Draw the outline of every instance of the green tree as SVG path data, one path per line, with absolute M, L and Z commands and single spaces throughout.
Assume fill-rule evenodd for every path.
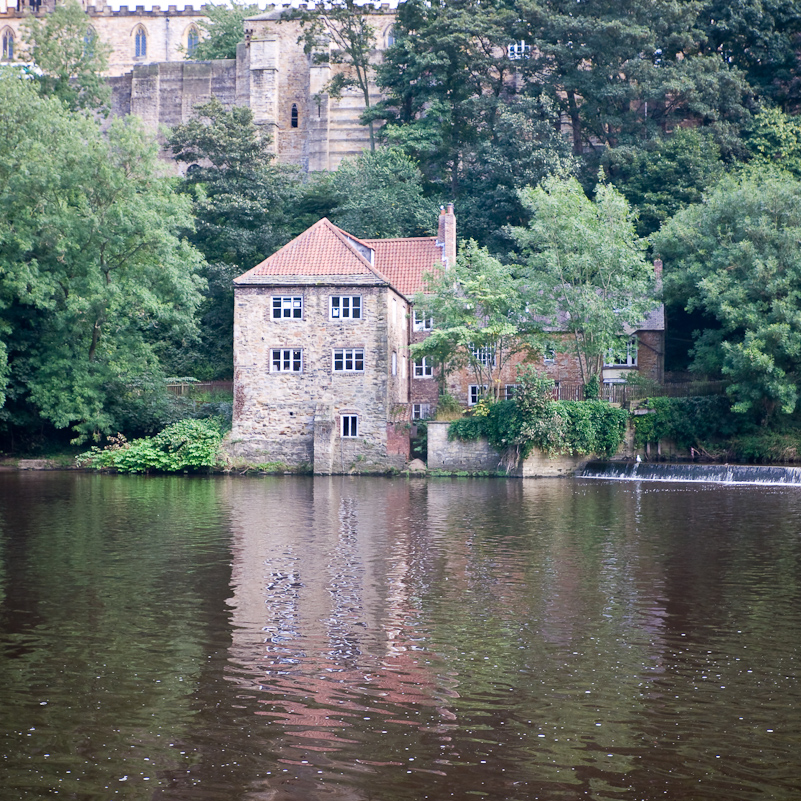
M 292 202 L 298 191 L 298 175 L 296 170 L 275 165 L 269 138 L 254 124 L 252 111 L 241 106 L 227 110 L 214 98 L 195 108 L 196 115 L 186 123 L 172 128 L 167 140 L 175 159 L 190 167 L 179 189 L 193 200 L 194 230 L 187 231 L 188 239 L 205 255 L 208 286 L 200 314 L 201 338 L 195 348 L 182 348 L 170 359 L 174 374 L 191 374 L 204 378 L 231 377 L 233 369 L 233 298 L 232 279 L 270 255 L 292 238 Z
M 229 5 L 205 5 L 202 10 L 209 20 L 199 22 L 198 27 L 205 33 L 188 58 L 198 61 L 222 59 L 235 59 L 238 44 L 244 41 L 244 19 L 261 13 L 260 5 L 239 3 L 234 1 Z
M 666 286 L 669 296 L 683 303 L 688 312 L 701 310 L 716 323 L 696 333 L 693 368 L 721 374 L 732 381 L 728 391 L 735 402 L 734 411 L 753 411 L 766 421 L 779 412 L 791 413 L 798 407 L 801 372 L 801 253 L 797 244 L 801 238 L 801 182 L 788 175 L 763 169 L 723 178 L 702 202 L 679 212 L 653 239 L 653 246 L 665 261 Z
M 577 5 L 575 0 L 522 0 L 519 36 L 531 49 L 521 63 L 529 93 L 546 95 L 569 124 L 574 154 L 579 155 L 621 145 L 642 143 L 688 120 L 713 128 L 728 148 L 736 147 L 732 135 L 749 116 L 750 89 L 742 74 L 716 52 L 699 53 L 699 40 L 704 36 L 696 21 L 699 3 L 670 0 L 588 0 Z
M 375 137 L 374 124 L 370 112 L 372 101 L 370 94 L 374 68 L 372 60 L 376 42 L 374 28 L 369 22 L 363 6 L 352 0 L 332 0 L 311 9 L 294 9 L 283 13 L 285 18 L 298 20 L 303 30 L 301 38 L 305 51 L 316 64 L 332 64 L 343 68 L 336 71 L 323 90 L 333 98 L 339 98 L 345 88 L 354 87 L 361 91 L 366 115 L 365 119 L 369 129 L 371 151 L 375 149 Z
M 170 340 L 186 341 L 195 335 L 195 313 L 199 300 L 201 255 L 178 236 L 176 231 L 192 227 L 188 201 L 173 192 L 170 180 L 160 177 L 156 144 L 135 119 L 115 120 L 105 135 L 90 117 L 68 111 L 57 99 L 40 97 L 30 82 L 8 73 L 0 75 L 0 126 L 5 133 L 0 143 L 0 327 L 8 356 L 8 400 L 2 416 L 12 425 L 38 418 L 58 428 L 72 427 L 79 437 L 121 429 L 126 422 L 114 414 L 113 407 L 130 388 L 159 385 L 161 343 Z
M 643 147 L 622 147 L 607 150 L 601 161 L 607 176 L 637 211 L 637 228 L 639 236 L 647 236 L 657 231 L 663 222 L 688 205 L 701 201 L 704 192 L 720 178 L 725 168 L 718 146 L 710 134 L 697 130 L 680 128 L 669 137 L 653 139 Z
M 735 65 L 744 71 L 749 82 L 761 96 L 780 104 L 786 111 L 797 112 L 801 104 L 801 64 L 798 57 L 798 45 L 801 34 L 801 9 L 798 0 L 739 0 L 735 3 L 725 0 L 708 0 L 702 6 L 699 16 L 699 26 L 704 31 L 703 47 L 705 52 L 720 53 L 727 62 Z
M 112 48 L 100 40 L 87 15 L 76 0 L 67 0 L 56 5 L 52 12 L 40 18 L 33 15 L 26 16 L 22 23 L 23 39 L 22 58 L 34 62 L 36 68 L 30 72 L 41 88 L 42 94 L 59 98 L 71 109 L 96 109 L 106 106 L 110 99 L 110 89 L 101 76 L 107 67 L 107 60 Z
M 523 190 L 521 198 L 533 217 L 527 228 L 514 228 L 513 235 L 525 259 L 525 281 L 536 300 L 536 311 L 550 330 L 568 333 L 578 361 L 584 383 L 601 374 L 604 357 L 610 349 L 623 346 L 627 337 L 656 306 L 654 272 L 644 257 L 646 244 L 636 236 L 633 214 L 624 197 L 611 186 L 599 184 L 594 201 L 588 199 L 576 179 L 549 178 L 540 187 Z
M 764 167 L 774 166 L 790 173 L 797 178 L 801 178 L 801 120 L 790 116 L 775 108 L 763 108 L 753 119 L 745 132 L 745 144 L 751 155 L 751 165 Z
M 359 237 L 368 238 L 386 238 L 431 235 L 437 218 L 437 203 L 423 197 L 423 177 L 417 165 L 401 150 L 394 148 L 382 148 L 374 152 L 364 152 L 356 161 L 343 161 L 333 177 L 331 184 L 337 204 L 331 213 L 331 219 L 339 226 Z
M 410 347 L 412 358 L 428 357 L 441 367 L 441 380 L 450 372 L 465 367 L 472 371 L 477 385 L 487 387 L 487 395 L 500 398 L 502 372 L 516 354 L 542 349 L 541 327 L 528 308 L 530 298 L 525 281 L 515 275 L 513 268 L 500 262 L 471 240 L 462 246 L 456 265 L 448 269 L 440 269 L 426 276 L 426 292 L 415 297 L 415 309 L 434 319 L 434 329 L 425 340 Z
M 500 3 L 483 4 L 473 0 L 458 0 L 448 3 L 428 3 L 423 0 L 409 0 L 399 6 L 394 30 L 395 44 L 385 52 L 383 62 L 377 68 L 377 80 L 386 97 L 375 109 L 375 115 L 387 121 L 383 134 L 389 142 L 403 146 L 418 162 L 429 179 L 445 188 L 451 198 L 458 199 L 465 156 L 479 142 L 491 137 L 492 123 L 503 98 L 514 91 L 514 65 L 506 55 L 514 18 L 513 10 Z

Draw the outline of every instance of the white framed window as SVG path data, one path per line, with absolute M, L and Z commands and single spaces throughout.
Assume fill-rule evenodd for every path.
M 412 404 L 412 420 L 424 420 L 429 419 L 431 411 L 429 404 L 419 403 L 415 404 Z
M 334 349 L 333 354 L 333 372 L 364 372 L 364 350 L 361 348 L 353 348 L 351 349 Z
M 519 385 L 517 384 L 505 384 L 505 400 L 513 400 L 515 396 L 515 392 Z
M 358 415 L 353 414 L 349 415 L 341 415 L 341 434 L 342 438 L 356 438 L 359 434 L 359 424 Z
M 415 310 L 413 313 L 413 331 L 429 331 L 433 329 L 433 318 L 425 316 L 423 312 Z
M 531 48 L 532 47 L 522 40 L 510 43 L 507 49 L 509 60 L 518 60 L 530 57 Z
M 272 319 L 302 319 L 303 311 L 303 300 L 302 296 L 272 296 Z
M 141 25 L 136 29 L 135 36 L 135 57 L 139 58 L 147 56 L 147 35 L 145 30 Z
M 551 365 L 555 364 L 556 356 L 554 349 L 546 349 L 543 356 L 543 361 L 545 365 Z
M 468 390 L 468 406 L 476 405 L 485 394 L 488 388 L 487 385 L 469 385 Z
M 638 350 L 638 342 L 636 337 L 632 337 L 626 343 L 614 348 L 610 348 L 605 357 L 604 366 L 615 367 L 613 366 L 628 367 L 633 367 L 637 366 Z
M 495 353 L 495 348 L 491 346 L 484 346 L 480 347 L 471 347 L 471 354 L 474 359 L 485 366 L 495 366 L 496 362 Z
M 428 378 L 433 376 L 433 364 L 429 361 L 429 357 L 424 357 L 414 361 L 414 378 Z
M 302 349 L 271 349 L 271 372 L 291 372 L 298 373 L 302 372 L 302 367 L 303 363 L 302 356 Z
M 362 319 L 362 301 L 361 296 L 357 295 L 350 296 L 345 294 L 344 296 L 331 296 L 330 301 L 330 319 L 334 320 L 345 319 Z

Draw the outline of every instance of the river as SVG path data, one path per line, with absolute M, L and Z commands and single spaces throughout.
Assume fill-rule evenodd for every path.
M 0 474 L 0 800 L 51 798 L 147 801 L 408 801 L 482 798 L 508 801 L 801 799 L 801 489 L 644 484 L 582 480 L 324 478 L 132 477 L 56 472 Z

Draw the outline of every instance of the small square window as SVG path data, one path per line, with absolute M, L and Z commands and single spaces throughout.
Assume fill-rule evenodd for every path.
M 362 307 L 361 296 L 356 295 L 352 296 L 346 295 L 344 296 L 331 296 L 330 301 L 330 317 L 333 320 L 348 319 L 362 319 Z
M 421 359 L 414 361 L 414 378 L 427 378 L 433 376 L 433 366 L 429 360 L 429 357 L 424 357 Z
M 513 400 L 515 396 L 515 391 L 519 385 L 515 384 L 506 384 L 505 387 L 505 400 Z
M 554 349 L 546 349 L 543 355 L 543 361 L 545 365 L 551 365 L 555 364 L 556 356 Z
M 469 385 L 468 398 L 468 406 L 476 405 L 479 401 L 486 393 L 488 388 L 487 385 Z
M 430 404 L 412 404 L 412 420 L 427 420 L 430 416 Z
M 274 296 L 272 299 L 272 315 L 273 319 L 302 319 L 303 309 L 303 300 L 302 296 Z
M 413 313 L 413 331 L 429 331 L 433 329 L 433 318 L 425 316 L 423 312 L 414 310 Z
M 358 431 L 359 427 L 358 420 L 358 415 L 341 415 L 341 436 L 344 438 L 354 438 L 358 437 Z
M 357 349 L 335 349 L 333 352 L 333 372 L 364 372 L 364 352 L 362 348 Z
M 272 349 L 271 355 L 272 372 L 293 372 L 297 373 L 302 372 L 302 349 Z

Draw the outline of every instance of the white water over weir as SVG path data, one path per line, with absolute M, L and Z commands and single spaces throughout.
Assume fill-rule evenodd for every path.
M 735 485 L 794 486 L 801 488 L 801 467 L 777 466 L 678 464 L 655 463 L 613 462 L 596 461 L 588 463 L 584 469 L 576 474 L 579 478 L 633 481 L 702 482 Z

